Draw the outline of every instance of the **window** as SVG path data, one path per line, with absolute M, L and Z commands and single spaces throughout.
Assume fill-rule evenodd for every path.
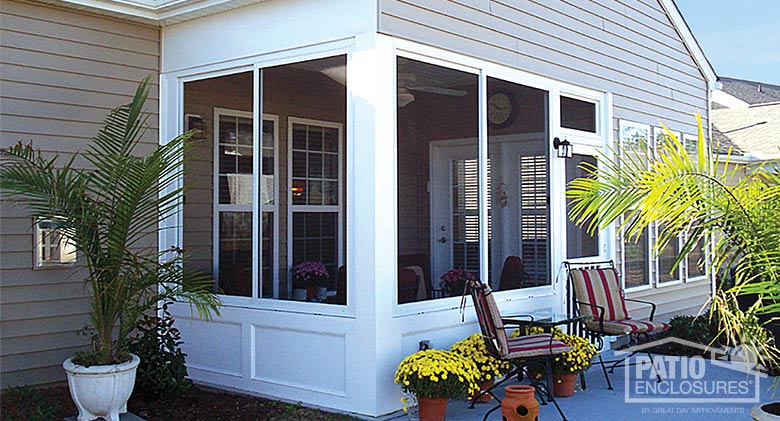
M 565 96 L 560 96 L 560 111 L 561 127 L 571 129 L 592 133 L 597 133 L 596 103 L 572 98 Z
M 595 256 L 599 256 L 599 236 L 598 229 L 594 235 L 588 234 L 588 225 L 591 221 L 587 221 L 583 224 L 577 225 L 567 218 L 567 259 L 572 259 Z M 590 165 L 590 168 L 595 168 L 597 163 L 596 158 L 591 155 L 573 154 L 572 159 L 566 159 L 566 184 L 568 189 L 569 182 L 577 178 L 585 177 L 590 175 L 582 168 L 582 164 L 586 163 Z M 571 200 L 567 198 L 567 210 L 569 209 L 568 204 Z
M 311 301 L 346 305 L 346 274 L 343 255 L 345 244 L 344 182 L 346 175 L 343 150 L 344 126 L 346 119 L 346 55 L 341 55 L 188 82 L 184 84 L 184 106 L 185 128 L 196 125 L 202 132 L 185 159 L 185 183 L 188 187 L 184 202 L 183 245 L 190 257 L 185 269 L 211 272 L 216 280 L 215 286 L 227 304 L 258 304 L 247 299 L 271 299 Z M 294 290 L 292 272 L 295 265 L 306 261 L 321 262 L 329 271 L 317 296 Z M 254 106 L 259 95 L 260 110 Z
M 669 245 L 658 255 L 657 260 L 658 269 L 657 276 L 657 280 L 659 284 L 677 282 L 681 280 L 681 267 L 679 266 L 673 269 L 673 265 L 679 254 L 681 247 L 679 238 L 674 238 L 670 240 Z M 659 236 L 663 230 L 663 224 L 657 224 L 657 232 Z
M 331 283 L 330 287 L 334 287 L 339 265 L 340 233 L 339 223 L 341 219 L 342 199 L 340 190 L 341 182 L 341 125 L 325 122 L 290 119 L 291 161 L 289 172 L 291 177 L 290 186 L 292 222 L 291 226 L 292 236 L 292 266 L 308 261 L 322 262 L 330 275 Z
M 618 236 L 618 250 L 621 254 L 620 258 L 622 265 L 621 272 L 624 278 L 624 284 L 626 288 L 648 286 L 652 285 L 650 266 L 652 260 L 650 244 L 649 228 L 645 228 L 638 236 L 629 238 L 628 233 L 620 232 Z M 620 120 L 619 130 L 619 159 L 642 163 L 649 167 L 650 151 L 650 126 Z M 632 216 L 629 211 L 622 219 L 622 223 L 628 226 L 627 221 Z
M 50 220 L 40 220 L 34 224 L 34 240 L 35 244 L 34 253 L 34 267 L 38 268 L 64 266 L 69 266 L 75 264 L 76 258 L 76 252 L 75 247 L 57 228 L 56 223 Z
M 488 259 L 493 269 L 489 274 L 489 283 L 494 290 L 499 291 L 550 285 L 549 200 L 549 174 L 547 150 L 547 125 L 546 110 L 549 96 L 546 91 L 501 79 L 487 77 L 488 108 L 487 143 L 490 168 L 488 191 L 493 195 L 489 198 L 491 220 L 488 229 Z
M 398 303 L 406 303 L 463 294 L 463 286 L 448 288 L 442 286 L 441 276 L 454 269 L 465 269 L 479 277 L 481 272 L 479 202 L 479 160 L 478 75 L 402 57 L 397 57 L 397 106 L 398 260 Z
M 681 250 L 682 238 L 678 237 L 670 240 L 668 245 L 663 252 L 657 256 L 657 273 L 656 277 L 658 285 L 675 283 L 684 279 L 683 272 L 684 261 L 673 270 L 673 265 Z M 666 133 L 661 127 L 654 127 L 653 130 L 655 142 L 653 146 L 655 152 L 654 157 L 658 158 L 658 154 L 666 141 Z M 656 225 L 656 240 L 660 236 L 663 231 L 664 226 L 661 222 Z

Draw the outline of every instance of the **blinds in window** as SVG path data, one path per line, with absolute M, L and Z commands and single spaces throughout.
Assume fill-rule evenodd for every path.
M 546 156 L 520 156 L 520 185 L 521 227 L 522 257 L 526 271 L 534 283 L 542 285 L 547 283 L 547 243 L 548 233 L 547 170 Z

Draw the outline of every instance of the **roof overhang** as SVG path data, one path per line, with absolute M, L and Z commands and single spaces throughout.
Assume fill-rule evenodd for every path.
M 714 69 L 704 53 L 704 52 L 681 13 L 676 5 L 674 0 L 658 0 L 665 10 L 670 19 L 706 80 L 710 89 L 717 89 L 717 76 Z
M 165 26 L 180 22 L 237 8 L 256 3 L 260 3 L 268 0 L 37 0 L 44 3 L 99 13 L 127 20 L 160 26 Z

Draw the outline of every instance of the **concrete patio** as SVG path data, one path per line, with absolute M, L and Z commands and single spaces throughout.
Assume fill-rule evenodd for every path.
M 757 402 L 731 403 L 718 402 L 630 403 L 625 402 L 626 390 L 626 374 L 624 368 L 619 368 L 610 376 L 614 389 L 609 391 L 600 367 L 594 365 L 586 374 L 587 389 L 576 393 L 571 398 L 559 398 L 558 403 L 570 421 L 589 420 L 630 420 L 634 421 L 647 420 L 735 420 L 750 419 L 750 410 Z M 751 388 L 750 395 L 754 395 L 752 388 L 757 377 L 706 360 L 704 381 L 740 382 L 747 381 Z M 451 401 L 448 406 L 446 421 L 465 421 L 480 420 L 496 403 L 479 404 L 473 409 L 468 408 L 468 403 L 464 401 Z M 760 377 L 759 382 L 759 402 L 764 403 L 772 401 L 774 377 Z M 540 420 L 558 420 L 561 418 L 552 404 L 540 406 Z M 385 419 L 389 420 L 417 420 L 415 411 L 411 410 L 407 413 L 395 414 Z M 726 393 L 716 393 L 708 396 L 714 400 L 723 400 L 730 396 Z M 492 421 L 501 420 L 500 409 L 491 414 L 488 420 Z M 605 359 L 612 359 L 615 355 L 604 352 Z M 661 399 L 667 396 L 654 395 Z M 506 384 L 516 384 L 515 381 Z

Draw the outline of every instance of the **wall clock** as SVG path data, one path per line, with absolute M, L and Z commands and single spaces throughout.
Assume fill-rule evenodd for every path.
M 497 128 L 505 127 L 512 123 L 514 118 L 515 108 L 514 97 L 511 93 L 504 91 L 495 91 L 488 99 L 487 107 L 488 119 L 493 126 Z

